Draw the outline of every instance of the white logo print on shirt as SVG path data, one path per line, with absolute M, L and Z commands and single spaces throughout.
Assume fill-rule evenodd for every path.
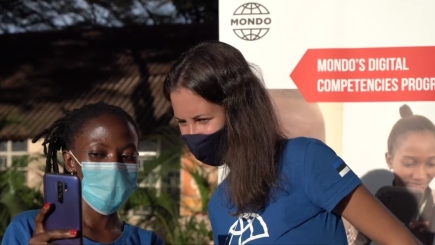
M 239 236 L 238 241 L 238 245 L 242 245 L 246 244 L 251 241 L 266 237 L 269 237 L 268 228 L 262 217 L 260 215 L 253 213 L 246 213 L 239 216 L 238 220 L 230 227 L 229 232 L 230 239 L 229 243 L 230 245 L 234 236 Z M 254 224 L 256 223 L 261 226 L 263 232 L 255 235 L 254 230 Z M 245 231 L 250 233 L 246 239 L 242 240 L 244 234 L 246 238 Z M 239 230 L 235 230 L 239 227 Z

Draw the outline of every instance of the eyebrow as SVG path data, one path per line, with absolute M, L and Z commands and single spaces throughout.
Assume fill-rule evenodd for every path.
M 130 143 L 126 145 L 121 148 L 122 149 L 124 150 L 130 148 L 135 148 L 137 151 L 137 147 L 136 144 L 132 143 Z
M 123 150 L 130 148 L 135 148 L 135 149 L 137 148 L 136 144 L 132 143 L 128 143 L 130 144 L 127 144 L 120 148 Z M 97 143 L 92 143 L 91 146 L 102 146 L 107 148 L 109 146 L 101 142 L 95 142 Z
M 208 114 L 201 114 L 199 115 L 198 115 L 192 118 L 193 119 L 198 119 L 202 117 L 209 117 L 212 115 Z M 177 120 L 186 120 L 184 119 L 179 118 L 175 116 L 173 117 Z
M 100 146 L 109 147 L 107 145 L 101 142 L 96 142 L 94 143 L 89 144 L 92 146 Z
M 411 160 L 416 160 L 418 157 L 411 156 L 405 155 L 401 158 L 413 159 Z M 435 156 L 429 156 L 428 159 L 430 160 L 435 159 Z

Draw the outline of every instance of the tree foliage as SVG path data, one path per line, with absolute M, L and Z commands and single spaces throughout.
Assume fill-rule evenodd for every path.
M 178 201 L 170 189 L 163 187 L 157 189 L 152 187 L 148 188 L 139 188 L 127 202 L 123 207 L 120 213 L 125 219 L 131 211 L 135 212 L 140 211 L 140 214 L 136 220 L 139 226 L 152 228 L 164 239 L 166 244 L 170 245 L 197 244 L 207 244 L 212 241 L 213 236 L 208 218 L 208 203 L 215 188 L 215 183 L 208 182 L 208 174 L 196 160 L 192 159 L 195 164 L 189 167 L 181 166 L 181 157 L 187 157 L 184 142 L 182 141 L 177 127 L 168 126 L 161 128 L 148 138 L 161 140 L 163 146 L 160 155 L 156 158 L 150 161 L 140 174 L 139 182 L 151 174 L 154 175 L 156 180 L 165 176 L 168 172 L 184 170 L 191 175 L 199 191 L 199 196 L 201 203 L 201 210 L 189 210 L 193 214 L 183 217 L 180 213 L 180 208 L 190 209 L 185 203 Z M 155 172 L 156 167 L 159 171 Z
M 217 16 L 218 0 L 165 0 L 40 0 L 36 1 L 32 0 L 2 0 L 0 3 L 0 32 L 5 33 L 50 30 L 56 30 L 68 28 L 81 27 L 89 28 L 97 26 L 112 27 L 120 27 L 132 25 L 152 25 L 182 23 L 187 24 L 213 22 L 217 21 Z
M 39 190 L 39 187 L 34 188 L 30 188 L 25 181 L 27 173 L 26 169 L 29 162 L 37 160 L 38 156 L 23 156 L 15 159 L 11 167 L 7 169 L 0 169 L 0 241 L 8 225 L 15 216 L 20 213 L 27 210 L 38 209 L 42 207 L 44 203 L 44 199 L 42 194 Z

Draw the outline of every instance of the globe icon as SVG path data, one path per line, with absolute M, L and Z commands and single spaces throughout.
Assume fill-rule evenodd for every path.
M 249 41 L 253 41 L 258 40 L 265 36 L 269 32 L 269 28 L 261 25 L 264 24 L 270 24 L 270 18 L 263 18 L 271 13 L 262 5 L 258 3 L 249 2 L 251 3 L 246 3 L 238 7 L 235 11 L 233 15 L 238 18 L 236 21 L 237 24 L 242 26 L 247 25 L 247 28 L 236 28 L 232 30 L 237 36 L 243 40 Z M 266 22 L 269 21 L 269 23 Z
M 269 14 L 269 12 L 263 5 L 256 3 L 245 3 L 237 8 L 234 13 L 234 15 L 245 15 L 264 14 Z

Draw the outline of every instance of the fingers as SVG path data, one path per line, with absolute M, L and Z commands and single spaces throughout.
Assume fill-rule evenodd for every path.
M 33 245 L 46 244 L 50 241 L 54 240 L 63 239 L 73 238 L 77 236 L 78 232 L 79 231 L 73 230 L 52 230 L 44 232 L 43 232 L 36 235 L 32 237 L 29 241 L 29 245 Z
M 34 234 L 36 234 L 44 232 L 44 223 L 46 219 L 48 213 L 51 207 L 51 205 L 50 203 L 46 203 L 43 208 L 42 208 L 38 214 L 35 219 L 35 227 Z
M 45 221 L 48 215 L 51 208 L 51 203 L 46 203 L 35 218 L 35 228 L 33 236 L 29 241 L 29 244 L 32 245 L 46 244 L 53 240 L 73 238 L 76 237 L 78 232 L 75 230 L 55 230 L 45 231 L 44 226 Z M 53 242 L 49 244 L 54 244 Z

